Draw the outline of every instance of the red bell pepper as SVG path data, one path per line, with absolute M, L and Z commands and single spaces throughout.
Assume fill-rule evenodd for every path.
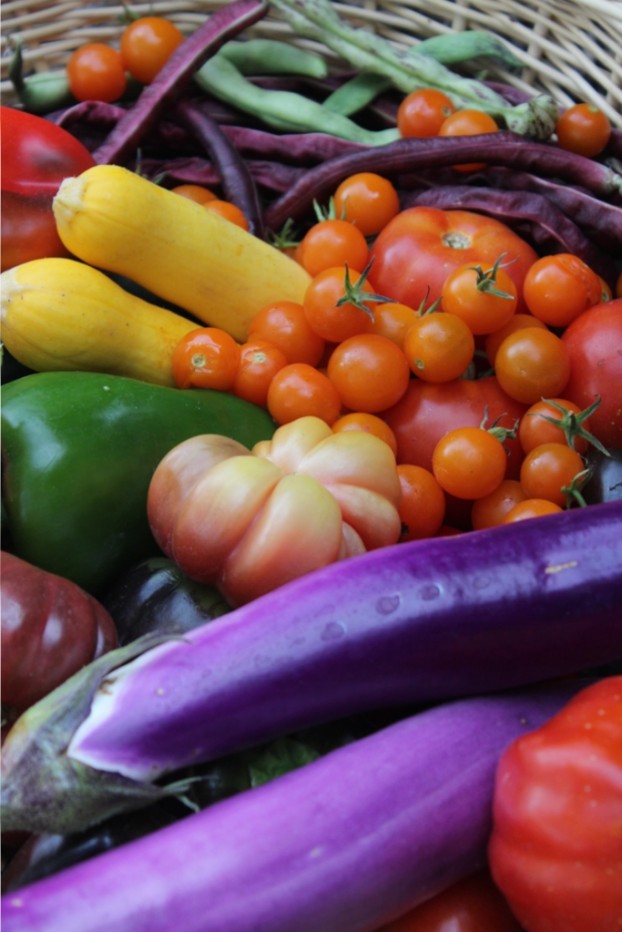
M 581 691 L 554 717 L 538 729 L 515 740 L 502 755 L 497 770 L 494 800 L 494 824 L 488 853 L 492 875 L 521 924 L 531 932 L 617 932 L 622 926 L 622 675 L 612 675 Z
M 9 107 L 0 107 L 1 132 L 2 196 L 1 237 L 2 271 L 32 259 L 50 256 L 66 256 L 67 252 L 57 233 L 52 210 L 52 200 L 64 178 L 79 174 L 94 164 L 94 160 L 87 148 L 64 129 L 44 118 Z

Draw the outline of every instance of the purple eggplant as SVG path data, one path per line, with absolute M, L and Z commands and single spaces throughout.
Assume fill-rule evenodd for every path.
M 573 673 L 622 658 L 622 502 L 611 502 L 482 531 L 394 545 L 338 563 L 294 581 L 206 625 L 153 647 L 140 640 L 103 656 L 24 713 L 3 745 L 2 817 L 6 828 L 61 832 L 79 830 L 122 809 L 135 808 L 172 789 L 153 784 L 164 775 L 303 728 L 370 710 L 480 695 Z
M 515 738 L 547 721 L 585 682 L 572 680 L 557 686 L 521 693 L 460 700 L 412 715 L 268 783 L 216 804 L 145 837 L 3 896 L 3 932 L 109 932 L 169 932 L 174 928 L 200 932 L 370 932 L 484 865 L 491 822 L 491 805 L 496 764 L 505 747 Z

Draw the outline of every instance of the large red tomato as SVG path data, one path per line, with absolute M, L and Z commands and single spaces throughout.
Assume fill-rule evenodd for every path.
M 465 426 L 479 426 L 486 415 L 488 427 L 499 417 L 499 425 L 511 429 L 528 407 L 510 398 L 503 392 L 494 376 L 487 376 L 476 380 L 460 379 L 438 384 L 424 382 L 418 379 L 412 379 L 404 396 L 395 406 L 383 413 L 383 418 L 394 432 L 397 443 L 397 463 L 409 463 L 431 469 L 433 450 L 439 439 L 452 429 Z M 517 438 L 503 441 L 509 457 L 506 478 L 517 478 L 523 453 Z
M 387 224 L 378 236 L 370 251 L 372 265 L 368 279 L 375 292 L 382 294 L 416 309 L 427 299 L 434 302 L 440 295 L 445 279 L 452 270 L 466 263 L 481 264 L 489 269 L 503 253 L 507 264 L 507 271 L 517 286 L 519 298 L 518 310 L 526 310 L 522 298 L 522 284 L 528 269 L 538 257 L 534 249 L 511 229 L 499 221 L 474 212 L 417 206 L 403 211 Z
M 569 353 L 571 372 L 570 379 L 564 391 L 565 396 L 583 409 L 593 403 L 598 396 L 602 401 L 590 419 L 590 430 L 604 445 L 613 449 L 622 449 L 622 297 L 599 305 L 585 311 L 566 328 L 562 338 Z

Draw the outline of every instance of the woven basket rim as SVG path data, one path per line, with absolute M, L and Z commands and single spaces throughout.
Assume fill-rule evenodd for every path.
M 334 3 L 335 11 L 361 28 L 372 29 L 397 44 L 414 44 L 427 37 L 463 29 L 486 29 L 497 34 L 523 65 L 519 73 L 508 72 L 496 65 L 487 69 L 492 80 L 501 80 L 527 92 L 546 92 L 555 97 L 562 108 L 582 99 L 602 108 L 615 126 L 622 127 L 622 0 L 435 0 L 433 7 L 428 0 L 358 0 Z M 7 74 L 16 39 L 21 41 L 26 73 L 62 69 L 69 55 L 81 42 L 97 40 L 117 43 L 124 22 L 125 4 L 109 0 L 84 5 L 77 0 L 63 0 L 53 5 L 47 0 L 2 0 L 0 95 L 4 104 L 18 103 Z M 133 14 L 169 15 L 186 32 L 192 31 L 209 13 L 226 4 L 227 0 L 155 0 L 128 4 Z M 276 37 L 323 53 L 328 63 L 335 66 L 335 56 L 322 46 L 295 36 L 272 8 L 266 17 L 244 34 Z

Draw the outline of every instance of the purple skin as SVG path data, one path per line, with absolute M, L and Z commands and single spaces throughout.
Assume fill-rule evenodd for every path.
M 152 83 L 145 86 L 136 102 L 118 122 L 104 142 L 93 153 L 96 162 L 103 164 L 114 163 L 123 164 L 132 156 L 143 137 L 150 131 L 173 104 L 191 80 L 195 71 L 227 41 L 265 16 L 268 9 L 267 0 L 235 0 L 212 12 L 204 23 L 175 50 Z
M 370 932 L 484 865 L 490 828 L 495 767 L 502 752 L 514 739 L 548 721 L 585 682 L 574 680 L 557 687 L 508 695 L 457 701 L 415 715 L 335 751 L 298 770 L 183 819 L 166 828 L 3 896 L 3 932 L 105 932 L 169 932 L 172 928 L 200 932 Z
M 576 510 L 482 532 L 397 545 L 337 564 L 295 581 L 190 634 L 185 641 L 163 645 L 109 675 L 93 706 L 94 715 L 79 727 L 68 753 L 88 764 L 143 779 L 233 751 L 309 725 L 370 709 L 412 702 L 432 702 L 509 688 L 575 672 L 622 656 L 622 502 Z
M 78 831 L 117 812 L 137 808 L 179 787 L 154 783 L 160 777 L 303 728 L 371 710 L 432 703 L 485 694 L 570 675 L 622 659 L 622 502 L 612 502 L 457 536 L 398 544 L 335 564 L 293 582 L 177 639 L 154 646 L 134 642 L 89 665 L 20 717 L 3 744 L 2 810 L 3 828 L 63 833 Z
M 249 231 L 258 237 L 263 237 L 262 209 L 255 184 L 246 162 L 215 120 L 196 102 L 188 100 L 179 103 L 177 109 L 180 118 L 199 142 L 215 166 L 225 198 L 239 207 L 249 223 Z
M 576 184 L 590 190 L 593 194 L 622 203 L 622 176 L 609 167 L 594 160 L 562 150 L 551 144 L 532 141 L 510 132 L 502 131 L 497 133 L 475 136 L 423 139 L 405 138 L 383 146 L 344 154 L 310 169 L 301 181 L 268 207 L 265 216 L 266 225 L 272 229 L 279 229 L 288 218 L 297 219 L 311 210 L 314 198 L 320 202 L 328 197 L 342 180 L 351 174 L 362 171 L 374 171 L 391 177 L 432 167 L 440 168 L 471 161 L 504 166 L 547 176 L 555 176 L 567 183 Z

